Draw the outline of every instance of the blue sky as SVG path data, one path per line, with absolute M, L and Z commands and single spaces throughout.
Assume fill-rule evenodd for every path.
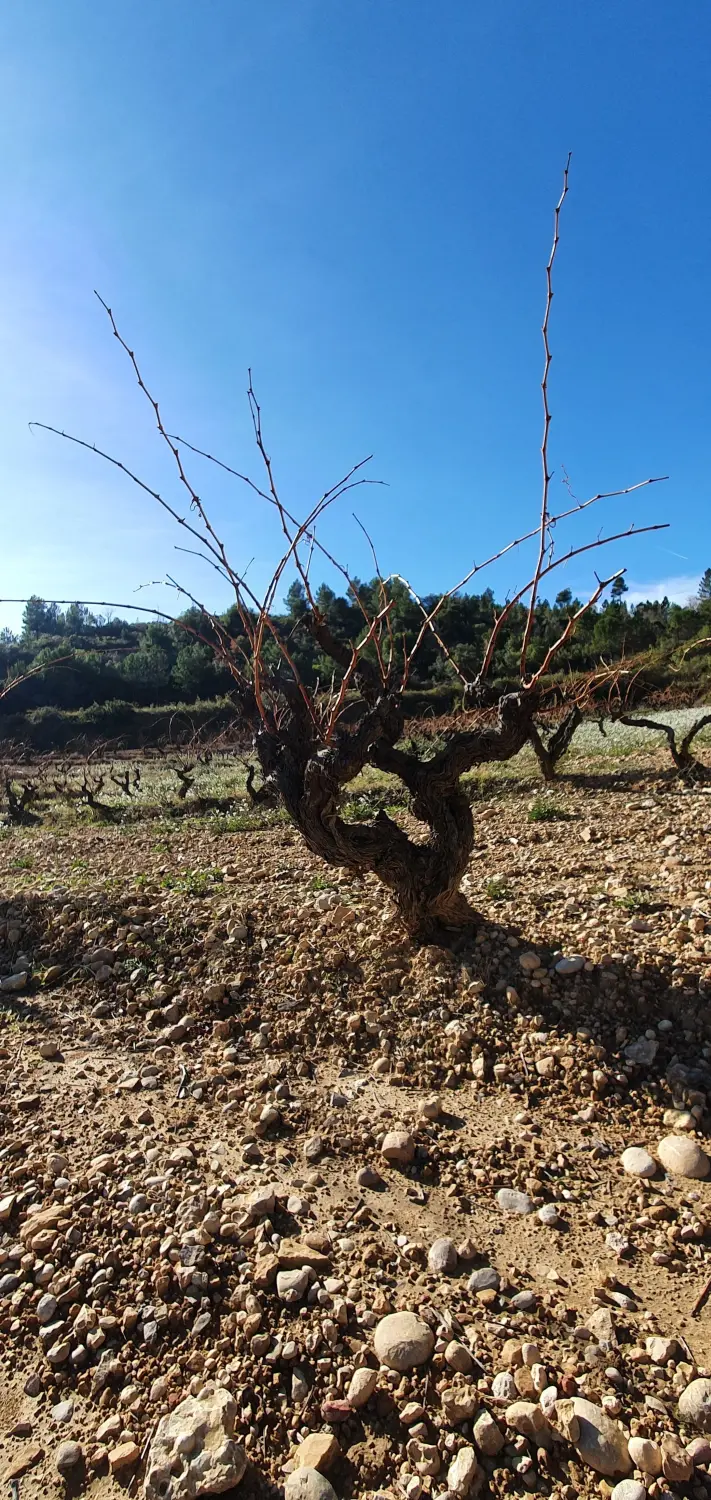
M 55 423 L 111 450 L 169 496 L 177 496 L 170 465 L 92 291 L 98 286 L 138 354 L 171 428 L 257 474 L 244 397 L 251 364 L 282 496 L 299 513 L 353 461 L 373 452 L 372 474 L 389 486 L 356 492 L 356 509 L 376 540 L 383 570 L 402 570 L 421 591 L 447 587 L 472 563 L 535 522 L 540 494 L 540 326 L 553 210 L 568 149 L 574 153 L 556 274 L 551 382 L 553 497 L 568 500 L 558 478 L 564 464 L 580 497 L 668 472 L 669 483 L 599 507 L 569 529 L 570 542 L 652 520 L 670 520 L 670 531 L 607 548 L 604 570 L 627 565 L 632 598 L 668 591 L 684 598 L 709 564 L 711 159 L 708 105 L 711 21 L 707 0 L 554 0 L 542 7 L 525 0 L 261 0 L 101 0 L 23 0 L 0 14 L 0 182 L 4 226 L 0 246 L 0 471 L 4 516 L 0 594 L 132 600 L 136 587 L 171 571 L 216 608 L 229 602 L 214 573 L 175 551 L 175 527 L 145 497 L 92 456 L 28 427 L 30 418 Z M 253 587 L 265 584 L 280 545 L 270 514 L 197 461 L 193 472 L 237 567 L 250 561 Z M 347 500 L 323 527 L 323 539 L 357 572 L 373 572 Z M 525 578 L 527 558 L 511 556 L 483 579 L 501 593 Z M 587 591 L 602 555 L 559 570 L 554 584 Z M 156 586 L 137 598 L 170 610 L 175 602 Z M 0 623 L 16 624 L 22 610 L 0 605 Z

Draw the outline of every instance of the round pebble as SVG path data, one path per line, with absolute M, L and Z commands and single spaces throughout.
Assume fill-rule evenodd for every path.
M 626 1479 L 620 1482 L 614 1487 L 611 1493 L 610 1500 L 646 1500 L 646 1490 L 645 1485 L 638 1481 Z
M 454 1242 L 449 1238 L 443 1237 L 434 1241 L 428 1253 L 428 1266 L 431 1272 L 442 1274 L 456 1271 L 458 1257 Z
M 695 1179 L 704 1179 L 711 1169 L 711 1160 L 695 1141 L 686 1136 L 669 1135 L 661 1140 L 658 1147 L 659 1160 L 669 1173 Z
M 627 1148 L 622 1154 L 620 1161 L 625 1172 L 632 1176 L 643 1178 L 653 1178 L 657 1171 L 657 1163 L 645 1148 L 631 1146 Z
M 426 1362 L 434 1349 L 434 1334 L 427 1324 L 413 1313 L 408 1311 L 387 1315 L 377 1325 L 374 1337 L 374 1350 L 381 1363 L 396 1371 L 405 1372 Z

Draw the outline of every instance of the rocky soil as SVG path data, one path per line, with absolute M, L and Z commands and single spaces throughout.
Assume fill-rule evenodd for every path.
M 376 882 L 359 883 L 317 865 L 286 826 L 229 835 L 196 820 L 179 826 L 8 830 L 0 848 L 0 1490 L 23 1500 L 74 1494 L 172 1500 L 210 1493 L 312 1500 L 383 1494 L 395 1500 L 476 1495 L 711 1497 L 711 1177 L 711 859 L 711 795 L 677 789 L 627 760 L 624 774 L 565 782 L 531 808 L 532 788 L 507 784 L 477 804 L 478 840 L 466 882 L 481 924 L 456 952 L 410 945 Z

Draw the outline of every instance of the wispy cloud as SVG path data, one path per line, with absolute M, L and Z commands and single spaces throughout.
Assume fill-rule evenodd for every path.
M 699 573 L 685 575 L 673 575 L 645 582 L 630 581 L 629 590 L 624 600 L 630 605 L 666 597 L 673 602 L 684 604 L 697 593 L 700 577 Z

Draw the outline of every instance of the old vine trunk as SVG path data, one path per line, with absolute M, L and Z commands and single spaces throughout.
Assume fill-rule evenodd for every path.
M 297 711 L 288 730 L 273 734 L 261 729 L 255 742 L 264 776 L 278 789 L 287 811 L 313 853 L 331 865 L 347 868 L 360 876 L 371 871 L 390 890 L 408 933 L 419 942 L 448 941 L 475 917 L 460 888 L 474 842 L 474 829 L 470 802 L 461 784 L 462 773 L 478 764 L 508 759 L 522 747 L 529 735 L 533 704 L 525 694 L 511 694 L 501 700 L 496 724 L 454 734 L 446 747 L 429 759 L 396 748 L 404 724 L 399 699 L 386 694 L 377 698 L 355 730 L 341 729 L 328 747 L 309 743 L 302 715 Z M 343 788 L 368 764 L 399 778 L 410 794 L 412 814 L 429 828 L 425 840 L 415 841 L 382 810 L 370 824 L 345 822 L 339 810 Z

